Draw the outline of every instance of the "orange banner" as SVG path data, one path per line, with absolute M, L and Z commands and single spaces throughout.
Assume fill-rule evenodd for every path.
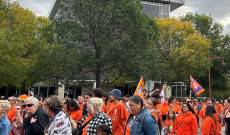
M 142 76 L 139 82 L 135 91 L 134 95 L 139 95 L 139 96 L 143 98 L 141 99 L 145 99 L 145 88 L 144 83 L 143 76 Z

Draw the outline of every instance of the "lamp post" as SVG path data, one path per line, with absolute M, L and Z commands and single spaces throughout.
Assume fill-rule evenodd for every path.
M 215 59 L 222 59 L 222 61 L 221 66 L 225 66 L 224 59 L 226 57 L 218 57 L 220 56 L 213 57 L 209 57 L 209 56 L 208 54 L 208 59 L 214 60 Z M 211 80 L 210 67 L 209 69 L 209 96 L 211 100 Z

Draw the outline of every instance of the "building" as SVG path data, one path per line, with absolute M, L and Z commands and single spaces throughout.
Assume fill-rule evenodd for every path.
M 184 5 L 184 0 L 142 0 L 141 3 L 143 4 L 143 8 L 142 12 L 144 13 L 151 18 L 157 17 L 160 18 L 168 18 L 170 17 L 170 13 L 183 5 Z M 79 95 L 83 95 L 88 91 L 93 88 L 93 85 L 95 81 L 93 77 L 88 77 L 91 79 L 87 81 L 90 87 L 91 88 L 81 87 L 81 86 L 79 82 L 77 80 L 75 83 L 71 83 L 67 85 L 63 85 L 62 83 L 58 84 L 58 87 L 56 91 L 59 96 L 60 94 L 60 97 L 64 97 L 66 95 L 70 96 L 72 98 L 76 98 L 78 94 Z M 56 0 L 53 4 L 50 11 L 48 16 L 51 21 L 56 19 L 57 18 L 65 16 L 68 13 L 64 13 L 59 10 L 60 5 L 63 4 L 64 4 L 65 7 L 65 3 L 62 2 L 62 0 Z M 114 88 L 118 88 L 122 91 L 124 95 L 127 94 L 128 94 L 132 95 L 134 92 L 136 87 L 131 87 L 127 85 L 121 86 L 108 86 L 102 87 L 103 90 L 107 92 Z M 156 88 L 156 83 L 157 85 L 160 83 L 155 81 L 152 86 L 155 86 L 151 88 Z M 148 91 L 150 90 L 149 88 Z

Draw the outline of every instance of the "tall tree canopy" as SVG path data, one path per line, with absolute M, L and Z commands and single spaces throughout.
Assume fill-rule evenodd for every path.
M 43 17 L 36 17 L 33 12 L 23 8 L 16 2 L 12 3 L 4 0 L 0 0 L 0 59 L 0 86 L 4 86 L 13 85 L 20 87 L 27 87 L 39 80 L 31 75 L 32 68 L 38 61 L 39 56 L 41 52 L 47 48 L 47 41 L 43 34 L 44 32 L 44 28 L 48 26 L 50 22 L 47 18 Z
M 160 30 L 160 34 L 155 41 L 154 47 L 158 53 L 158 60 L 160 64 L 159 68 L 160 70 L 158 76 L 162 81 L 181 81 L 188 80 L 190 74 L 199 76 L 205 73 L 203 72 L 208 70 L 209 64 L 207 57 L 209 53 L 211 45 L 209 40 L 205 38 L 195 30 L 191 22 L 183 22 L 178 19 L 174 18 L 170 18 L 162 19 L 155 18 L 156 23 Z
M 156 35 L 157 28 L 153 20 L 152 20 L 145 15 L 141 13 L 142 6 L 139 1 L 134 2 L 133 0 L 78 0 L 72 1 L 64 0 L 59 10 L 59 16 L 53 23 L 56 29 L 57 38 L 63 46 L 66 51 L 71 52 L 68 57 L 70 59 L 63 62 L 68 65 L 69 61 L 75 61 L 76 63 L 72 62 L 73 70 L 75 71 L 65 70 L 68 75 L 64 78 L 71 77 L 68 79 L 80 79 L 85 75 L 91 75 L 95 76 L 97 86 L 101 86 L 101 80 L 110 82 L 119 78 L 120 77 L 132 78 L 136 79 L 148 72 L 151 68 L 147 61 L 155 61 L 149 54 L 154 53 L 149 47 Z M 82 73 L 81 77 L 78 75 Z

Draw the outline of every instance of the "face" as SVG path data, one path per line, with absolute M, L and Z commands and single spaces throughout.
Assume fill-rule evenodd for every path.
M 109 98 L 110 102 L 114 102 L 116 98 L 115 97 L 114 95 L 110 95 Z
M 176 102 L 176 98 L 174 98 L 172 102 L 173 105 L 175 105 L 177 101 Z
M 16 106 L 21 106 L 22 108 L 23 102 L 24 101 L 19 100 L 16 101 Z
M 208 100 L 210 101 L 207 101 L 206 106 L 208 106 L 212 105 L 212 101 Z
M 90 99 L 90 96 L 89 95 L 85 95 L 85 99 L 83 100 L 87 103 Z
M 87 109 L 86 109 L 88 112 L 88 114 L 92 115 L 91 109 L 90 108 L 88 103 L 87 105 Z
M 151 100 L 149 98 L 147 101 L 147 109 L 154 109 L 154 106 Z
M 78 100 L 79 104 L 82 104 L 84 102 L 84 98 L 82 96 L 78 96 Z
M 14 106 L 16 103 L 15 97 L 9 97 L 8 100 L 9 101 L 11 106 Z
M 227 107 L 228 105 L 228 104 L 227 100 L 224 100 L 224 106 Z
M 140 112 L 141 108 L 141 104 L 140 101 L 137 105 L 135 102 L 131 101 L 129 101 L 129 103 L 131 114 L 138 115 Z
M 189 111 L 188 106 L 185 104 L 183 104 L 182 107 L 182 111 L 185 113 Z
M 173 117 L 173 112 L 170 111 L 169 114 L 169 118 L 172 119 Z
M 25 112 L 29 115 L 34 114 L 36 112 L 37 108 L 31 101 L 29 101 L 23 104 L 26 105 L 25 110 Z
M 5 114 L 5 110 L 3 109 L 2 108 L 2 104 L 0 102 L 0 115 L 3 114 Z
M 67 104 L 63 104 L 63 109 L 66 113 L 67 111 Z
M 130 98 L 126 97 L 124 98 L 125 102 L 128 102 L 130 100 L 128 99 Z

